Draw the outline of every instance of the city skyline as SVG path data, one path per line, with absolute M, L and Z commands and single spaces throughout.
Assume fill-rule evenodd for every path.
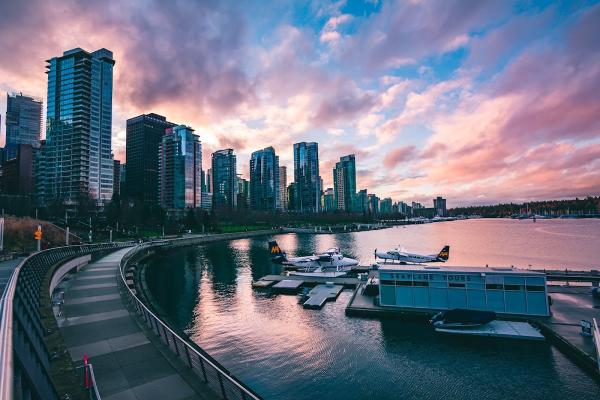
M 35 2 L 4 4 L 0 4 L 0 59 L 17 61 L 0 63 L 0 110 L 6 110 L 5 93 L 21 92 L 46 99 L 47 78 L 43 70 L 44 62 L 70 48 L 110 49 L 118 62 L 114 68 L 112 134 L 114 157 L 125 163 L 126 119 L 153 112 L 195 128 L 203 145 L 204 170 L 213 151 L 231 147 L 238 158 L 239 173 L 247 178 L 251 152 L 273 145 L 282 165 L 290 166 L 286 181 L 293 182 L 293 142 L 319 142 L 323 188 L 333 187 L 332 170 L 342 155 L 356 154 L 356 190 L 365 188 L 383 199 L 428 202 L 442 192 L 455 205 L 482 204 L 537 199 L 578 197 L 600 194 L 599 143 L 600 87 L 598 25 L 600 6 L 595 2 L 520 3 L 500 2 L 481 3 L 445 2 L 438 7 L 428 2 L 352 2 L 273 5 L 220 3 L 215 5 L 180 3 L 163 10 L 157 3 L 129 3 L 121 7 Z M 200 38 L 191 48 L 180 41 L 189 36 Z M 153 30 L 146 26 L 161 15 Z M 68 24 L 67 19 L 90 22 Z M 2 125 L 1 145 L 5 140 L 5 129 Z

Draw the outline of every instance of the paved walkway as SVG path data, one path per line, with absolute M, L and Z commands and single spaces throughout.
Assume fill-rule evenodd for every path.
M 147 337 L 125 307 L 118 290 L 117 281 L 118 266 L 122 257 L 130 249 L 121 249 L 87 266 L 61 286 L 65 293 L 65 300 L 61 317 L 57 317 L 58 325 L 74 362 L 81 362 L 85 353 L 92 363 L 100 394 L 103 400 L 140 399 L 167 399 L 180 400 L 212 398 L 205 393 L 202 397 L 185 381 L 168 360 Z

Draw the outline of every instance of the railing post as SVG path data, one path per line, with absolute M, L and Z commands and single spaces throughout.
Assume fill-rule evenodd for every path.
M 172 338 L 176 353 L 179 358 L 180 354 L 180 353 L 178 348 L 176 339 L 174 333 L 172 333 Z
M 227 398 L 223 382 L 221 374 L 218 370 L 217 373 L 221 389 L 222 393 L 223 399 L 227 400 Z
M 184 345 L 189 365 L 189 367 L 193 369 L 193 366 L 190 354 L 189 353 L 189 349 L 187 345 Z
M 199 359 L 203 376 L 205 383 L 208 383 L 207 375 L 206 374 L 205 367 L 203 361 L 201 357 L 199 357 Z M 217 373 L 218 375 L 218 370 Z
M 169 341 L 166 329 L 167 328 L 163 325 L 162 324 L 164 336 L 167 347 L 169 347 Z

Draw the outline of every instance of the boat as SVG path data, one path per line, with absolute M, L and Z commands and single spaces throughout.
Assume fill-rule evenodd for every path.
M 435 328 L 446 329 L 467 329 L 476 328 L 495 320 L 497 316 L 495 312 L 489 311 L 470 310 L 464 309 L 453 309 L 451 310 L 443 311 L 438 313 L 431 318 L 430 322 Z

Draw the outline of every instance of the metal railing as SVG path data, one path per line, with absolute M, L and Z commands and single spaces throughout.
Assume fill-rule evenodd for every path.
M 100 396 L 95 378 L 93 367 L 91 363 L 88 363 L 77 367 L 77 371 L 81 371 L 81 380 L 82 386 L 87 392 L 90 400 L 101 400 L 101 396 Z
M 155 247 L 162 247 L 163 243 L 151 245 L 142 245 L 129 251 L 122 259 L 120 269 L 121 279 L 117 279 L 121 288 L 127 297 L 128 301 L 148 327 L 174 354 L 198 376 L 216 393 L 224 399 L 239 399 L 246 400 L 251 399 L 260 400 L 259 396 L 235 378 L 215 361 L 210 359 L 199 351 L 176 333 L 156 315 L 146 307 L 126 283 L 125 272 L 128 261 L 138 252 Z
M 91 254 L 131 246 L 133 242 L 121 242 L 91 245 L 69 246 L 50 249 L 35 253 L 23 260 L 16 268 L 12 274 L 0 302 L 0 399 L 24 398 L 57 399 L 58 395 L 51 380 L 50 366 L 53 355 L 44 342 L 44 337 L 48 334 L 45 330 L 40 309 L 43 301 L 41 287 L 51 267 L 59 262 L 80 255 Z
M 596 352 L 596 359 L 599 372 L 600 370 L 600 332 L 596 318 L 592 318 L 593 339 L 595 344 Z

